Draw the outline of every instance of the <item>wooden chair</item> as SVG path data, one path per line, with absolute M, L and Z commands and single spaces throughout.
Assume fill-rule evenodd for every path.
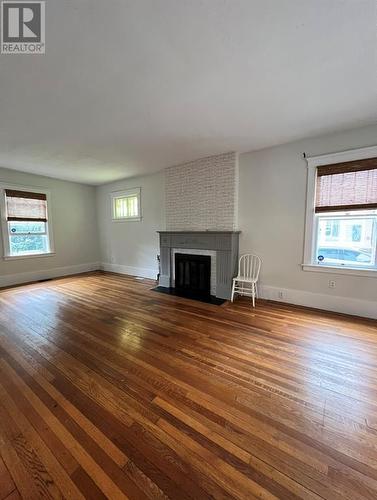
M 233 302 L 234 296 L 236 294 L 247 296 L 251 296 L 253 307 L 255 307 L 255 299 L 258 295 L 257 283 L 261 266 L 261 260 L 258 256 L 251 254 L 246 254 L 241 256 L 239 260 L 238 273 L 237 277 L 233 278 L 231 301 Z

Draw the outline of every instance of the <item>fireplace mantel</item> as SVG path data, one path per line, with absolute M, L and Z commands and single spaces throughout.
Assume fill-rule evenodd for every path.
M 172 287 L 172 249 L 199 249 L 216 251 L 216 297 L 230 300 L 231 294 L 232 278 L 236 275 L 237 269 L 239 242 L 239 237 L 240 231 L 185 231 L 158 231 L 160 238 L 160 256 L 161 270 L 159 282 L 159 286 L 168 288 Z

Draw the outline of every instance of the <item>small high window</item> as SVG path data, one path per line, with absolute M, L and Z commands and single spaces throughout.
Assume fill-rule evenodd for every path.
M 111 193 L 112 217 L 113 221 L 125 221 L 129 220 L 134 221 L 141 221 L 140 198 L 140 188 L 135 188 L 124 191 Z

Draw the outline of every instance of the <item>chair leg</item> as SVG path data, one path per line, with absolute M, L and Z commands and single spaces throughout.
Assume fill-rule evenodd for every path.
M 235 287 L 235 283 L 236 283 L 234 279 L 233 282 L 231 296 L 231 301 L 232 303 L 234 299 Z
M 255 295 L 256 291 L 255 293 L 256 288 L 255 287 L 255 283 L 252 283 L 252 300 L 253 308 L 255 308 Z

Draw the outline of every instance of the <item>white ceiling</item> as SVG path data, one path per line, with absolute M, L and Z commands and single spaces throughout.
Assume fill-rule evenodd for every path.
M 376 0 L 52 0 L 46 1 L 46 56 L 0 55 L 0 166 L 71 180 L 96 184 L 154 171 L 176 163 L 230 150 L 248 151 L 320 133 L 358 126 L 377 121 L 376 22 Z

